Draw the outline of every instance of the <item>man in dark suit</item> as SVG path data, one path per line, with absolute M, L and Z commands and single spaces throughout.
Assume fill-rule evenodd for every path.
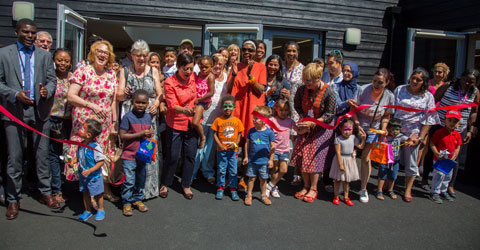
M 3 107 L 20 120 L 44 134 L 49 135 L 50 127 L 49 118 L 56 86 L 56 78 L 51 55 L 43 50 L 37 48 L 33 45 L 36 38 L 37 27 L 33 20 L 23 19 L 17 22 L 15 33 L 18 38 L 16 43 L 0 49 L 0 100 Z M 31 134 L 33 143 L 33 150 L 36 163 L 36 170 L 38 178 L 38 187 L 41 194 L 41 202 L 45 203 L 51 208 L 60 208 L 59 203 L 52 198 L 50 183 L 49 150 L 49 139 L 34 133 L 27 133 L 27 130 L 4 115 L 2 115 L 8 147 L 7 186 L 7 200 L 9 204 L 6 214 L 7 219 L 14 219 L 18 216 L 20 195 L 22 186 L 23 153 L 27 146 L 27 136 Z

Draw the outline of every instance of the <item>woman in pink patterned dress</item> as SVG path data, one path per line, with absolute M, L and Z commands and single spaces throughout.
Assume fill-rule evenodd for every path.
M 102 125 L 102 132 L 97 138 L 97 142 L 102 147 L 104 155 L 108 157 L 113 157 L 114 153 L 114 149 L 109 145 L 111 141 L 109 137 L 116 134 L 118 125 L 117 118 L 117 108 L 116 97 L 117 79 L 115 73 L 111 67 L 115 57 L 113 51 L 113 47 L 106 39 L 92 44 L 88 57 L 89 65 L 83 65 L 77 68 L 70 78 L 70 87 L 68 93 L 68 102 L 74 106 L 72 119 L 73 125 L 70 140 L 76 141 L 80 141 L 79 132 L 82 127 L 84 122 L 88 119 L 93 119 L 99 121 Z M 72 181 L 78 179 L 77 171 L 78 165 L 74 164 L 73 166 L 66 164 L 65 174 L 67 179 Z M 66 156 L 73 160 L 76 156 L 77 146 L 70 145 Z M 115 199 L 111 193 L 109 186 L 105 183 L 105 192 L 104 196 L 111 201 Z

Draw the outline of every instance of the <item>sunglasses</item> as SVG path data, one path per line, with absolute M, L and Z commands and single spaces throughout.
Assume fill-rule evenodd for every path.
M 246 48 L 242 48 L 242 52 L 251 52 L 251 53 L 256 51 L 254 49 Z
M 341 61 L 343 61 L 343 55 L 341 51 L 339 50 L 332 50 L 331 49 L 330 54 L 335 54 L 340 55 Z

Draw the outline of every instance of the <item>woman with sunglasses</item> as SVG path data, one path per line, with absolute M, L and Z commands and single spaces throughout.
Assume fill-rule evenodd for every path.
M 372 83 L 359 87 L 357 92 L 354 98 L 347 102 L 352 106 L 352 110 L 362 104 L 371 104 L 372 106 L 361 111 L 353 116 L 353 120 L 360 130 L 363 130 L 367 136 L 366 143 L 363 149 L 361 157 L 361 179 L 360 202 L 365 203 L 369 200 L 367 189 L 368 182 L 371 172 L 371 166 L 370 155 L 373 143 L 377 141 L 383 141 L 384 136 L 371 131 L 370 129 L 380 130 L 386 133 L 391 114 L 393 114 L 395 110 L 383 108 L 386 105 L 394 105 L 394 94 L 386 87 L 394 82 L 393 74 L 386 68 L 380 68 L 374 75 Z
M 195 100 L 197 97 L 197 91 L 195 81 L 195 74 L 192 74 L 194 70 L 194 57 L 188 53 L 184 53 L 177 56 L 177 72 L 173 75 L 165 80 L 165 97 L 168 109 L 166 116 L 167 129 L 166 132 L 166 143 L 170 146 L 166 148 L 166 161 L 162 170 L 161 181 L 160 196 L 165 199 L 168 195 L 168 187 L 172 185 L 175 173 L 181 156 L 183 150 L 183 157 L 181 183 L 183 191 L 184 197 L 189 200 L 193 199 L 193 194 L 190 188 L 193 173 L 198 141 L 198 135 L 192 125 L 195 105 Z
M 152 122 L 151 127 L 154 132 L 151 138 L 159 143 L 158 132 L 159 123 L 157 114 L 160 103 L 163 98 L 163 89 L 160 82 L 160 74 L 157 67 L 148 66 L 149 52 L 150 52 L 148 44 L 143 40 L 137 40 L 132 46 L 131 53 L 134 64 L 120 70 L 119 88 L 117 94 L 117 98 L 119 101 L 123 101 L 121 117 L 132 110 L 133 106 L 131 101 L 132 95 L 136 90 L 142 89 L 147 91 L 149 95 L 149 104 L 147 108 L 148 112 L 152 117 Z M 159 196 L 159 179 L 158 181 L 160 161 L 157 160 L 147 164 L 147 174 L 144 191 L 145 199 L 150 199 Z M 159 150 L 156 150 L 156 159 L 160 159 Z

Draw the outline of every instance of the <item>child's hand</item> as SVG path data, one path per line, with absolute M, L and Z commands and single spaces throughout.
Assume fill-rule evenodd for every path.
M 274 165 L 273 160 L 269 160 L 267 164 L 267 165 L 269 169 L 273 168 Z
M 151 137 L 153 133 L 153 130 L 151 129 L 147 130 L 145 130 L 144 133 L 144 137 Z
M 230 146 L 226 147 L 223 145 L 219 145 L 220 151 L 223 152 L 228 151 L 228 147 Z
M 85 176 L 85 178 L 89 176 L 90 172 L 89 170 L 83 170 L 85 171 L 81 171 L 83 172 L 81 173 L 84 178 Z
M 165 114 L 167 111 L 167 107 L 165 103 L 163 102 L 161 102 L 159 108 L 160 106 L 160 113 Z
M 359 134 L 362 139 L 366 139 L 367 136 L 366 135 L 365 131 L 363 129 L 359 129 Z
M 199 98 L 195 99 L 194 104 L 197 105 L 199 104 L 199 99 L 197 99 Z
M 339 164 L 339 169 L 341 172 L 345 172 L 345 169 L 342 163 L 340 166 Z
M 245 157 L 242 162 L 243 165 L 247 165 L 248 163 L 248 159 L 249 158 Z
M 275 86 L 273 87 L 269 90 L 267 91 L 266 96 L 270 96 L 271 95 L 275 92 L 276 88 Z

